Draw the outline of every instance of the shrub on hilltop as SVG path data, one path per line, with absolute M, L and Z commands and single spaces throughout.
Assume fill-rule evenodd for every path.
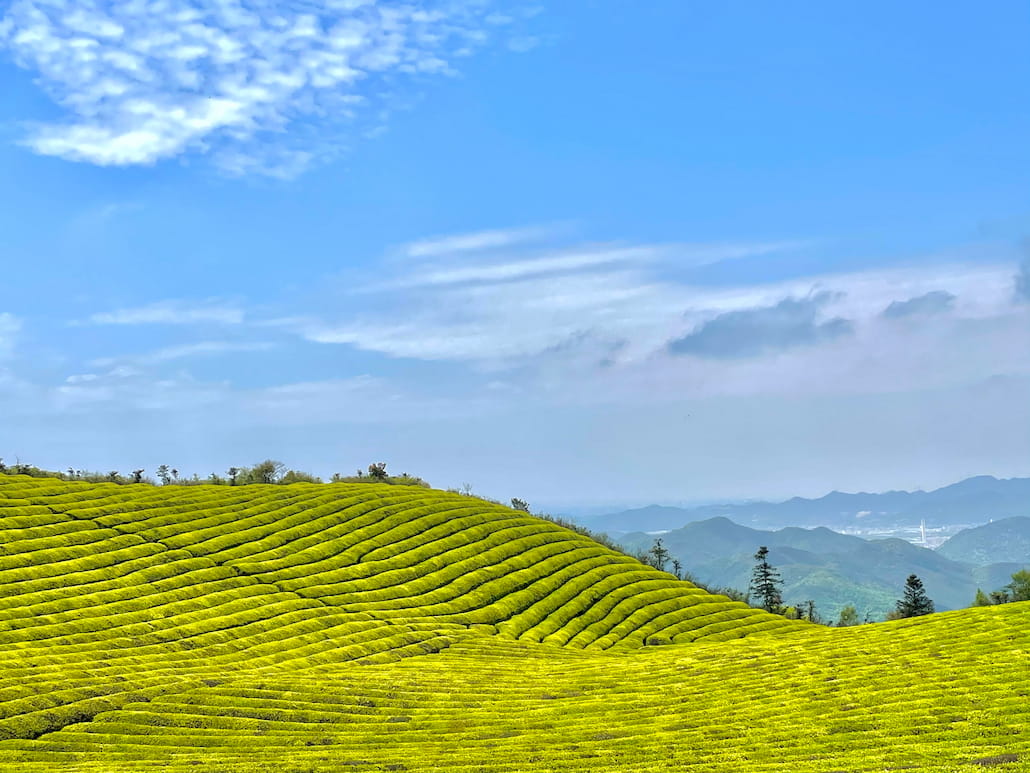
M 0 475 L 22 475 L 38 478 L 53 478 L 61 480 L 95 483 L 137 484 L 171 486 L 214 485 L 236 486 L 258 484 L 287 485 L 297 483 L 324 484 L 322 479 L 308 472 L 288 468 L 281 462 L 269 458 L 250 466 L 231 467 L 222 475 L 215 473 L 203 478 L 196 474 L 186 476 L 177 469 L 166 464 L 159 465 L 155 470 L 155 477 L 147 477 L 145 468 L 136 469 L 125 475 L 118 471 L 100 472 L 69 467 L 64 471 L 49 470 L 19 461 L 14 464 L 6 464 L 0 457 Z M 386 472 L 386 463 L 380 462 L 369 465 L 367 474 L 359 469 L 356 475 L 346 476 L 337 473 L 332 476 L 329 483 L 381 483 L 431 488 L 430 484 L 421 478 L 404 473 L 393 477 Z

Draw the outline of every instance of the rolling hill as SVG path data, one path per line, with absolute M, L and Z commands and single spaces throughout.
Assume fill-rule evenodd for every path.
M 954 554 L 965 555 L 965 544 L 986 562 L 981 564 L 952 559 L 943 547 L 935 551 L 896 538 L 868 540 L 819 527 L 812 529 L 790 527 L 774 531 L 753 529 L 720 517 L 692 523 L 660 535 L 664 545 L 701 584 L 747 590 L 754 562 L 753 555 L 760 544 L 770 547 L 769 561 L 782 573 L 784 597 L 786 603 L 799 603 L 812 599 L 823 616 L 834 621 L 845 604 L 854 606 L 862 618 L 882 619 L 901 596 L 906 576 L 916 572 L 940 611 L 964 608 L 972 604 L 977 588 L 994 589 L 1007 584 L 1012 573 L 1030 565 L 1030 552 L 1023 552 L 1017 537 L 1018 527 L 1030 519 L 1007 519 L 979 529 L 960 532 Z M 631 551 L 646 551 L 654 542 L 656 536 L 638 532 L 619 536 L 618 541 Z M 998 550 L 999 538 L 1011 537 L 1011 545 L 1003 552 Z
M 970 765 L 1023 766 L 1030 758 L 1030 604 L 1012 604 L 837 631 L 785 620 L 705 592 L 544 520 L 466 496 L 377 484 L 262 486 L 117 486 L 0 475 L 0 771 L 287 771 L 783 770 L 882 769 L 968 770 Z

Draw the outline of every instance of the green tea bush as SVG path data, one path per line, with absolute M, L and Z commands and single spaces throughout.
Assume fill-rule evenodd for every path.
M 1017 603 L 835 630 L 767 614 L 656 570 L 564 526 L 473 497 L 402 485 L 360 483 L 152 487 L 0 475 L 0 770 L 80 773 L 436 770 L 523 773 L 562 771 L 815 771 L 899 768 L 957 772 L 984 766 L 1015 770 L 1030 765 L 1030 603 Z

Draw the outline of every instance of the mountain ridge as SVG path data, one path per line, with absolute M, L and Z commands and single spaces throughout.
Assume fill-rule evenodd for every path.
M 1013 572 L 1030 564 L 1030 549 L 1011 560 L 1002 559 L 979 564 L 954 560 L 946 555 L 897 538 L 867 539 L 822 528 L 785 527 L 776 531 L 753 529 L 720 516 L 697 522 L 660 534 L 665 547 L 699 583 L 716 587 L 732 587 L 746 592 L 754 562 L 753 555 L 761 544 L 769 548 L 769 560 L 783 573 L 784 602 L 797 604 L 813 599 L 825 618 L 835 619 L 845 605 L 855 606 L 861 616 L 880 620 L 893 608 L 895 600 L 900 597 L 907 574 L 917 573 L 941 610 L 960 609 L 972 604 L 977 588 L 989 589 L 1004 586 Z M 655 543 L 656 535 L 639 532 L 620 535 L 618 541 L 631 551 L 646 551 Z
M 917 527 L 923 519 L 933 526 L 974 526 L 992 519 L 1030 514 L 1030 478 L 1014 478 L 1002 479 L 987 475 L 973 477 L 929 491 L 891 491 L 880 493 L 832 491 L 818 498 L 793 497 L 779 502 L 764 501 L 705 505 L 686 508 L 652 505 L 595 516 L 583 516 L 573 519 L 592 529 L 608 532 L 657 531 L 678 528 L 688 523 L 722 515 L 742 524 L 757 528 L 778 528 L 788 526 L 824 526 L 835 530 L 893 526 Z

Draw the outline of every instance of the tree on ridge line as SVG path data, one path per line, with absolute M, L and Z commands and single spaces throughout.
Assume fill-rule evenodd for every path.
M 896 613 L 899 618 L 908 618 L 930 614 L 935 611 L 934 603 L 927 595 L 922 582 L 915 574 L 911 574 L 906 580 L 903 598 L 896 601 Z
M 753 570 L 749 591 L 759 600 L 761 608 L 772 613 L 780 613 L 783 605 L 781 588 L 782 578 L 780 574 L 768 561 L 768 547 L 760 546 L 754 557 L 756 564 Z

